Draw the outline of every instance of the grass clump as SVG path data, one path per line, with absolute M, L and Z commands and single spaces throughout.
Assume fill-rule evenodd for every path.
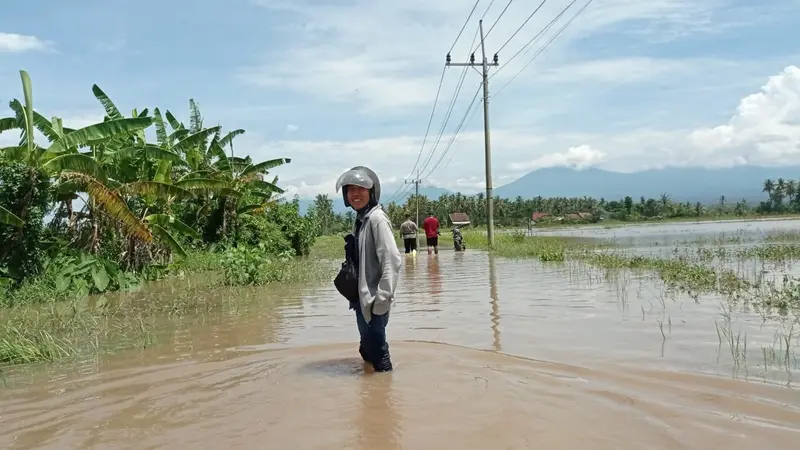
M 629 255 L 611 252 L 599 252 L 598 250 L 611 248 L 612 243 L 594 238 L 584 238 L 553 236 L 527 236 L 524 232 L 495 234 L 495 244 L 491 251 L 500 256 L 516 258 L 536 258 L 543 262 L 562 262 L 568 260 L 580 261 L 590 265 L 608 270 L 647 270 L 655 272 L 668 287 L 686 293 L 695 299 L 704 293 L 715 292 L 732 295 L 751 288 L 751 284 L 731 271 L 723 269 L 716 270 L 681 257 L 668 259 Z M 468 244 L 473 248 L 489 250 L 485 235 L 472 232 L 468 234 Z
M 699 260 L 704 261 L 710 261 L 716 259 L 723 261 L 752 259 L 759 261 L 781 263 L 800 259 L 800 245 L 794 244 L 764 244 L 741 248 L 727 248 L 723 246 L 702 246 L 691 248 L 683 253 L 692 254 Z M 675 248 L 673 253 L 678 254 L 680 248 Z
M 528 236 L 523 232 L 499 233 L 494 236 L 494 247 L 489 249 L 486 234 L 470 231 L 463 234 L 468 247 L 483 250 L 489 250 L 500 256 L 515 258 L 537 258 L 544 262 L 559 262 L 564 261 L 572 254 L 589 251 L 609 245 L 597 239 L 550 236 Z
M 777 231 L 772 231 L 765 234 L 763 240 L 766 242 L 796 242 L 800 241 L 800 232 L 792 230 L 779 230 Z
M 53 361 L 72 355 L 73 347 L 69 341 L 54 336 L 44 328 L 33 331 L 20 329 L 9 324 L 0 325 L 0 364 L 22 364 L 46 361 Z
M 681 258 L 675 259 L 652 258 L 641 256 L 632 256 L 604 253 L 584 254 L 583 261 L 594 266 L 614 270 L 624 269 L 635 270 L 649 270 L 657 273 L 666 286 L 686 293 L 696 300 L 701 293 L 717 292 L 730 295 L 751 287 L 750 283 L 729 270 L 716 270 Z
M 800 318 L 800 279 L 784 276 L 780 287 L 774 282 L 767 282 L 757 295 L 757 305 L 763 314 L 768 311 L 777 311 L 779 314 L 784 315 L 793 312 Z
M 175 274 L 184 275 L 188 273 L 200 273 L 220 270 L 222 268 L 220 254 L 221 253 L 213 250 L 199 250 L 187 251 L 186 257 L 180 259 L 170 265 L 169 270 L 170 274 Z
M 284 282 L 315 281 L 333 277 L 333 267 L 318 261 L 310 260 L 306 258 L 295 258 L 290 254 L 269 255 L 261 245 L 253 248 L 242 247 L 229 249 L 221 258 L 223 278 L 223 284 L 230 286 L 243 285 L 261 285 L 269 283 Z
M 739 250 L 736 255 L 737 258 L 742 259 L 754 258 L 766 261 L 784 261 L 800 259 L 800 245 L 788 244 L 772 244 L 768 245 L 762 245 Z
M 290 296 L 303 288 L 288 283 L 305 281 L 312 277 L 331 279 L 331 271 L 320 265 L 293 260 L 282 269 L 282 282 L 269 291 L 253 286 L 225 286 L 221 275 L 211 278 L 206 273 L 199 284 L 191 279 L 184 280 L 181 287 L 174 288 L 175 282 L 163 281 L 134 293 L 116 293 L 100 296 L 92 296 L 65 302 L 20 306 L 4 311 L 0 326 L 0 371 L 9 366 L 42 362 L 51 362 L 84 354 L 110 353 L 131 348 L 149 348 L 157 343 L 157 337 L 180 322 L 206 322 L 216 317 L 242 313 L 255 308 L 268 308 L 282 289 Z
M 344 242 L 343 235 L 327 235 L 318 237 L 315 242 L 310 251 L 310 257 L 313 259 L 327 259 L 344 260 Z

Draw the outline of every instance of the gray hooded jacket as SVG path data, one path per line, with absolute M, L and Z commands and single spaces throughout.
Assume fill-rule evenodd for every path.
M 392 305 L 402 263 L 402 257 L 394 239 L 391 222 L 381 205 L 376 205 L 364 214 L 362 228 L 358 233 L 359 269 L 359 280 L 358 284 L 360 305 L 365 321 L 369 323 L 373 314 L 382 315 L 390 311 Z

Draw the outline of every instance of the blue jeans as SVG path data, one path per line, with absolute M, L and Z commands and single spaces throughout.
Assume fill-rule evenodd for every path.
M 371 363 L 377 372 L 384 372 L 392 370 L 392 365 L 390 357 L 389 348 L 386 338 L 386 329 L 389 319 L 389 313 L 380 316 L 373 314 L 369 324 L 365 320 L 360 305 L 356 304 L 354 308 L 356 313 L 357 324 L 360 336 L 360 342 L 359 351 L 363 359 L 367 362 Z

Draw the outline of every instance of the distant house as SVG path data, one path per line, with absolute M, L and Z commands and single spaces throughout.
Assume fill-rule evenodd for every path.
M 458 226 L 464 226 L 470 224 L 470 219 L 468 214 L 461 212 L 457 212 L 449 214 L 449 218 L 452 224 Z
M 545 212 L 533 212 L 531 216 L 531 221 L 534 222 L 541 220 L 542 218 L 550 216 L 552 214 Z

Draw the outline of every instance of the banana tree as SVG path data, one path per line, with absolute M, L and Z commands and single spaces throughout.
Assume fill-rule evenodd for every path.
M 231 190 L 240 193 L 237 197 L 227 195 L 218 199 L 214 213 L 216 220 L 211 222 L 218 224 L 222 235 L 228 234 L 230 223 L 234 222 L 237 216 L 243 214 L 255 214 L 262 213 L 268 208 L 276 203 L 276 195 L 283 194 L 284 190 L 277 186 L 277 176 L 271 182 L 265 180 L 271 169 L 290 163 L 292 159 L 286 158 L 277 158 L 253 164 L 250 156 L 243 158 L 233 156 L 233 138 L 238 135 L 243 134 L 244 130 L 237 130 L 230 133 L 220 140 L 214 139 L 210 142 L 206 158 L 211 161 L 211 176 L 216 179 L 224 180 L 230 183 Z M 230 145 L 231 157 L 224 151 L 223 145 Z
M 170 231 L 196 238 L 199 234 L 170 214 L 170 205 L 175 199 L 193 198 L 193 192 L 173 183 L 169 173 L 163 174 L 163 168 L 187 166 L 186 161 L 169 145 L 158 146 L 147 143 L 143 130 L 138 130 L 134 133 L 121 133 L 93 148 L 91 158 L 100 165 L 89 170 L 80 170 L 77 178 L 101 194 L 100 201 L 105 208 L 113 208 L 120 222 L 126 224 L 129 231 L 123 261 L 129 267 L 142 265 L 141 244 L 149 243 L 154 237 L 179 255 L 186 255 L 177 238 Z M 106 120 L 120 120 L 123 115 L 101 88 L 94 84 L 93 93 L 106 110 Z M 173 140 L 178 148 L 186 142 L 186 137 Z M 157 110 L 154 120 L 156 124 L 163 123 Z M 142 118 L 146 111 L 138 113 L 135 109 L 131 115 Z M 129 207 L 132 201 L 138 204 L 138 208 Z M 65 184 L 74 184 L 74 176 Z M 90 163 L 83 157 L 87 169 Z M 75 157 L 65 155 L 62 160 Z M 166 140 L 160 135 L 161 145 Z
M 22 228 L 25 222 L 20 218 L 7 209 L 0 206 L 0 223 L 17 227 Z

